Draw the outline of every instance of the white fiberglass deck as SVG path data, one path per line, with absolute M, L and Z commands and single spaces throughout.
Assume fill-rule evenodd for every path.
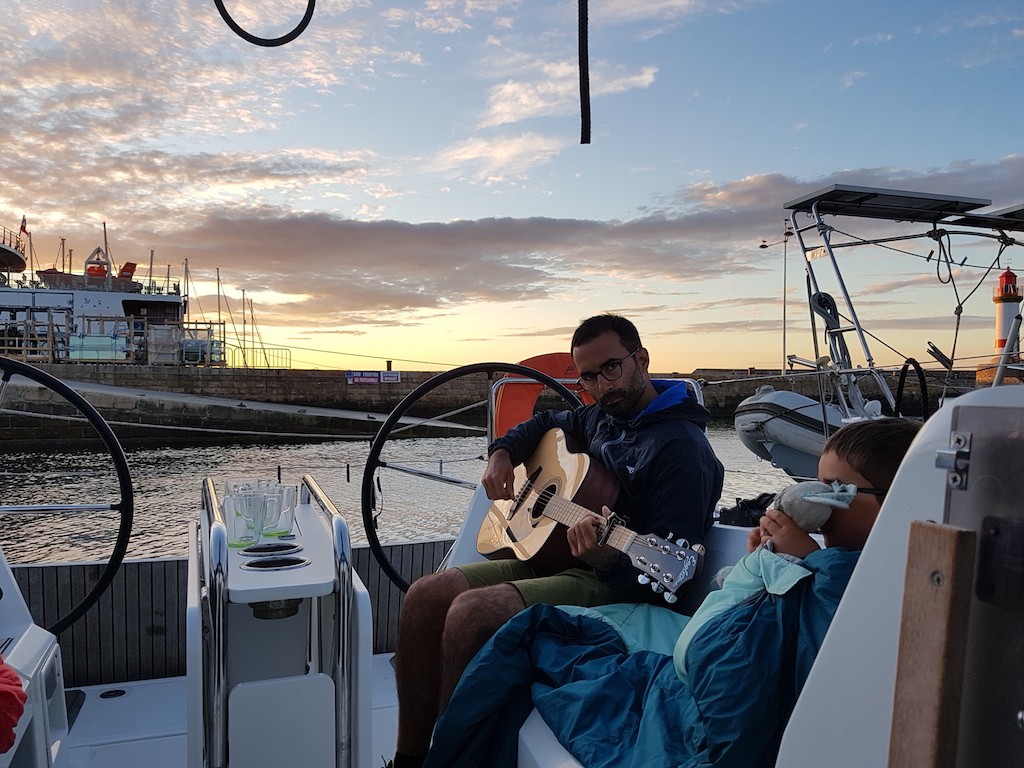
M 187 763 L 186 677 L 72 689 L 69 693 L 73 698 L 78 690 L 86 696 L 74 724 L 54 764 L 54 768 L 132 768 L 143 765 L 149 768 L 180 768 Z M 373 688 L 373 754 L 389 758 L 394 754 L 397 722 L 397 703 L 391 653 L 373 656 L 372 676 Z
M 82 688 L 68 691 L 71 698 L 77 690 L 85 694 L 85 699 L 64 744 L 58 753 L 54 768 L 91 768 L 147 765 L 153 768 L 178 768 L 186 763 L 187 738 L 186 723 L 186 684 L 184 676 L 166 679 Z

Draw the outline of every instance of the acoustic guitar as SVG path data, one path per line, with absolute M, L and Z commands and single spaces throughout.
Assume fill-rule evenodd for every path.
M 592 511 L 599 513 L 603 504 L 613 508 L 619 489 L 617 481 L 611 473 L 570 440 L 561 429 L 552 429 L 545 434 L 532 456 L 515 470 L 515 487 L 519 489 L 513 499 L 494 501 L 486 514 L 477 538 L 477 551 L 491 559 L 514 558 L 530 562 L 542 573 L 557 573 L 568 568 L 586 566 L 570 554 L 566 530 Z M 667 602 L 675 602 L 675 593 L 698 572 L 704 551 L 700 544 L 693 547 L 681 539 L 674 543 L 653 534 L 640 535 L 626 528 L 621 519 L 614 515 L 607 519 L 600 537 L 603 543 L 625 553 L 641 573 L 638 579 L 664 595 Z

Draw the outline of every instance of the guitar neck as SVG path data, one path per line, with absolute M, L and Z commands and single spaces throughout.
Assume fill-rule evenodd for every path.
M 563 524 L 567 527 L 571 527 L 591 513 L 589 509 L 557 495 L 551 495 L 547 500 L 542 513 L 545 516 Z M 606 544 L 621 552 L 627 552 L 636 537 L 636 533 L 616 524 L 609 535 Z

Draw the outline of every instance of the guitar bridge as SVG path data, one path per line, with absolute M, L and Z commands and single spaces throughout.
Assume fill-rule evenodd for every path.
M 522 506 L 533 487 L 542 470 L 542 466 L 538 466 L 528 477 L 522 488 L 516 495 L 506 514 L 506 520 L 511 521 L 514 516 Z

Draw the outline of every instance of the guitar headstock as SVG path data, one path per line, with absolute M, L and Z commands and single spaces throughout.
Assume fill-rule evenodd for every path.
M 625 551 L 635 567 L 641 572 L 637 580 L 642 584 L 649 584 L 653 591 L 663 594 L 666 602 L 675 603 L 677 599 L 676 592 L 699 573 L 704 553 L 704 547 L 698 544 L 692 547 L 685 539 L 679 539 L 674 543 L 653 534 L 638 535 Z

